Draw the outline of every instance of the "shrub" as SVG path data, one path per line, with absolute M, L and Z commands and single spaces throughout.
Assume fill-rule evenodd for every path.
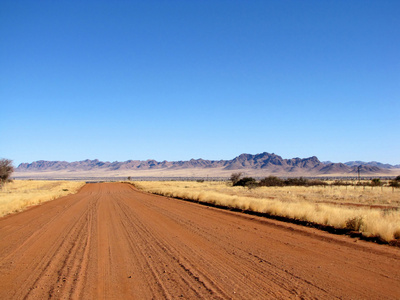
M 347 186 L 351 185 L 351 183 L 341 180 L 336 180 L 332 183 L 331 184 L 331 185 L 336 186 Z
M 256 187 L 258 185 L 256 180 L 254 178 L 250 177 L 245 177 L 236 182 L 233 186 L 240 186 L 252 188 Z
M 329 184 L 321 180 L 316 179 L 314 180 L 308 180 L 307 185 L 310 186 L 324 186 Z
M 266 177 L 260 181 L 259 185 L 262 186 L 282 186 L 284 185 L 284 181 L 281 179 L 275 176 L 268 176 L 270 177 Z
M 275 176 L 268 176 L 270 177 L 266 177 L 260 181 L 259 185 L 262 186 L 318 186 L 327 185 L 327 183 L 321 180 L 314 179 L 314 180 L 307 179 L 302 177 L 298 178 L 288 178 L 284 180 L 279 178 Z
M 306 186 L 308 181 L 308 180 L 302 177 L 298 177 L 300 178 L 287 178 L 284 182 L 285 185 L 290 186 Z
M 237 172 L 239 173 L 232 173 L 230 179 L 230 180 L 232 183 L 234 187 L 240 179 L 243 174 L 242 172 Z
M 399 186 L 400 188 L 400 181 L 394 180 L 393 180 L 389 182 L 389 186 L 398 188 Z
M 371 186 L 381 186 L 382 184 L 381 180 L 379 178 L 375 178 L 371 180 Z

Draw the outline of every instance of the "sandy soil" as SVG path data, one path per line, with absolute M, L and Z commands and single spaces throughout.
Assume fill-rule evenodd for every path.
M 22 213 L 0 218 L 0 299 L 66 299 L 70 298 L 91 299 L 194 299 L 199 298 L 220 299 L 400 299 L 400 249 L 393 247 L 355 240 L 346 236 L 336 236 L 318 230 L 204 206 L 193 203 L 141 193 L 128 184 L 117 183 L 87 184 L 78 194 L 61 198 L 30 209 Z

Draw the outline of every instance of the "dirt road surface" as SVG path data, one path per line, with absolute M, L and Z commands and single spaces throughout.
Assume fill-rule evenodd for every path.
M 400 299 L 400 249 L 357 240 L 344 236 L 338 236 L 316 230 L 282 222 L 204 206 L 194 203 L 138 192 L 131 185 L 120 183 L 101 183 L 85 185 L 78 194 L 58 199 L 33 208 L 21 213 L 0 219 L 0 299 L 232 299 Z

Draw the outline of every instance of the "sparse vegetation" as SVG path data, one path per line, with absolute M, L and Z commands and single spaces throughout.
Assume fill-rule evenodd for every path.
M 249 177 L 242 178 L 238 179 L 241 173 L 233 173 L 230 180 L 231 180 L 234 186 L 247 186 L 246 183 L 247 181 L 251 182 L 251 187 L 268 187 L 299 186 L 309 187 L 316 186 L 326 186 L 330 185 L 335 186 L 367 186 L 374 187 L 383 186 L 400 187 L 400 176 L 396 177 L 396 179 L 389 181 L 383 181 L 379 178 L 374 178 L 370 180 L 366 180 L 357 182 L 354 181 L 336 180 L 332 182 L 329 182 L 318 179 L 310 179 L 302 177 L 290 177 L 285 179 L 274 176 L 269 176 L 262 179 L 258 182 L 253 178 Z
M 35 205 L 77 192 L 86 182 L 66 181 L 30 181 L 16 180 L 5 184 L 2 190 L 0 190 L 0 217 L 12 213 L 18 212 L 23 210 L 30 206 Z
M 384 240 L 389 241 L 400 236 L 400 191 L 391 188 L 386 186 L 378 189 L 364 186 L 339 186 L 335 185 L 311 186 L 262 186 L 256 189 L 250 189 L 239 186 L 228 185 L 224 182 L 205 182 L 200 184 L 196 182 L 162 181 L 164 182 L 135 182 L 136 186 L 145 191 L 166 196 L 192 200 L 248 211 L 263 213 L 275 216 L 279 216 L 295 220 L 304 221 L 336 228 L 358 231 L 368 237 L 378 237 Z M 277 179 L 268 178 L 272 182 Z
M 253 177 L 248 177 L 240 178 L 240 173 L 235 173 L 231 175 L 231 180 L 234 186 L 243 186 L 250 187 L 255 188 L 253 187 L 268 186 L 270 187 L 275 186 L 309 186 L 328 185 L 327 183 L 321 180 L 313 179 L 313 180 L 301 177 L 297 178 L 292 178 L 282 179 L 275 176 L 269 176 L 262 179 L 258 182 Z

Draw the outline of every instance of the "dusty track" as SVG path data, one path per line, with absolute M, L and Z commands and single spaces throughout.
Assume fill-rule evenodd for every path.
M 78 194 L 62 198 L 31 209 L 25 212 L 0 219 L 0 299 L 44 299 L 49 298 L 66 299 L 70 298 L 93 299 L 175 299 L 179 298 L 236 299 L 286 299 L 290 298 L 347 299 L 400 299 L 400 249 L 359 241 L 343 236 L 335 236 L 317 230 L 203 206 L 196 204 L 137 192 L 129 184 L 87 184 Z

